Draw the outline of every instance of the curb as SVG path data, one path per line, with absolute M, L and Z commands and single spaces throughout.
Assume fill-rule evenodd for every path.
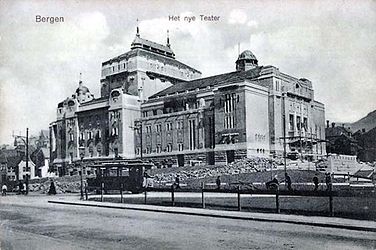
M 141 211 L 154 212 L 174 214 L 178 214 L 218 218 L 232 219 L 254 221 L 268 222 L 281 223 L 286 223 L 298 225 L 303 225 L 319 227 L 330 228 L 334 228 L 352 230 L 374 232 L 376 232 L 376 227 L 368 227 L 353 225 L 338 224 L 332 223 L 310 222 L 282 219 L 265 218 L 245 216 L 228 215 L 219 214 L 211 213 L 202 213 L 193 211 L 191 212 L 175 210 L 169 210 L 163 209 L 164 207 L 159 208 L 155 206 L 145 207 L 121 206 L 107 205 L 103 204 L 89 203 L 83 203 L 68 201 L 57 201 L 49 200 L 48 203 L 79 206 L 94 207 L 108 208 L 117 209 L 130 210 Z M 214 209 L 209 211 L 215 211 Z

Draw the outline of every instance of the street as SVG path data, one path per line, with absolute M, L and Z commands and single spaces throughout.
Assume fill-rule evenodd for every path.
M 238 220 L 174 214 L 169 214 L 106 208 L 71 206 L 47 203 L 48 199 L 77 199 L 77 196 L 47 196 L 41 195 L 19 196 L 12 195 L 0 198 L 0 249 L 376 249 L 376 233 L 341 229 L 337 229 L 278 223 Z

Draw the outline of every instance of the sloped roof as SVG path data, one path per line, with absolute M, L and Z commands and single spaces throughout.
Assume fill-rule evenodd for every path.
M 368 177 L 368 178 L 372 176 L 374 172 L 373 170 L 361 170 L 357 171 L 354 175 L 360 177 Z
M 351 136 L 351 131 L 347 129 L 346 128 L 341 126 L 336 126 L 338 127 L 330 127 L 325 129 L 325 133 L 326 137 L 337 137 L 343 135 L 347 136 L 348 138 L 350 134 Z
M 140 37 L 138 36 L 137 35 L 131 45 L 131 48 L 136 48 L 138 44 L 139 45 L 142 46 L 144 45 L 157 50 L 169 53 L 172 56 L 174 56 L 174 52 L 171 49 L 171 48 L 164 45 L 159 44 L 148 40 Z
M 210 86 L 210 87 L 223 84 L 228 84 L 242 81 L 246 79 L 250 80 L 255 78 L 259 76 L 262 66 L 246 71 L 238 71 L 222 74 L 194 80 L 190 81 L 183 81 L 176 84 L 151 96 L 149 99 L 154 98 L 158 96 L 164 96 L 169 94 L 173 94 L 179 92 L 183 92 L 187 90 L 194 90 L 198 88 L 201 89 Z M 266 87 L 266 86 L 259 82 L 254 82 L 260 85 Z

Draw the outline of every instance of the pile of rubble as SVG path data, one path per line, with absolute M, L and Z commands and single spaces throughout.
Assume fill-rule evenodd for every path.
M 215 177 L 225 175 L 235 175 L 239 174 L 257 172 L 264 171 L 270 164 L 270 160 L 265 158 L 245 158 L 226 165 L 214 167 L 203 166 L 200 168 L 187 169 L 181 170 L 178 168 L 168 169 L 172 171 L 162 173 L 158 173 L 154 175 L 154 180 L 157 182 L 173 182 L 178 174 L 179 178 L 182 182 L 183 181 L 191 179 L 201 179 L 211 177 Z
M 48 193 L 52 181 L 54 182 L 56 191 L 58 194 L 61 193 L 76 193 L 80 192 L 80 188 L 81 184 L 79 176 L 73 176 L 71 177 L 49 178 L 44 178 L 36 180 L 32 180 L 29 184 L 29 191 L 32 192 L 37 192 L 45 194 Z

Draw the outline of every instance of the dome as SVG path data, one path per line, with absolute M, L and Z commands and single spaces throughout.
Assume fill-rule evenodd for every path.
M 76 94 L 79 94 L 81 92 L 82 94 L 86 94 L 86 93 L 90 92 L 88 88 L 86 86 L 82 85 L 82 84 L 81 80 L 79 86 L 76 90 Z
M 244 60 L 242 59 L 249 60 L 257 60 L 257 59 L 253 53 L 249 50 L 246 50 L 244 51 L 239 55 L 238 60 Z
M 236 63 L 236 70 L 239 71 L 244 71 L 255 68 L 258 66 L 258 61 L 254 54 L 249 50 L 245 50 L 239 55 L 237 60 Z

